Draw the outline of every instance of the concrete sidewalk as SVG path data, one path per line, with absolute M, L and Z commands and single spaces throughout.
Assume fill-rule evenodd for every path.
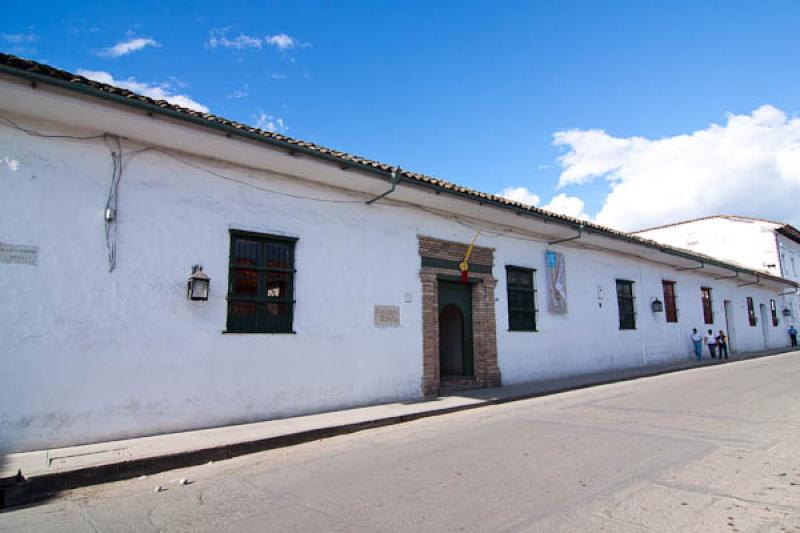
M 690 360 L 675 362 L 668 365 L 642 367 L 490 389 L 459 391 L 430 400 L 386 404 L 262 422 L 175 433 L 62 448 L 10 454 L 1 458 L 0 479 L 12 477 L 20 470 L 26 481 L 17 485 L 17 492 L 24 495 L 5 499 L 6 505 L 12 505 L 11 500 L 35 498 L 60 490 L 129 478 L 175 468 L 185 467 L 342 434 L 468 409 L 544 395 L 596 385 L 721 364 L 707 359 L 700 363 Z M 739 354 L 732 357 L 731 362 L 788 352 L 785 350 Z

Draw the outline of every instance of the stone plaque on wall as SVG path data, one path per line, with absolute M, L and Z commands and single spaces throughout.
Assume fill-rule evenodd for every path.
M 375 326 L 384 328 L 391 327 L 400 327 L 400 307 L 396 306 L 376 305 L 374 308 L 374 322 Z
M 0 243 L 0 263 L 17 264 L 36 265 L 38 257 L 38 247 L 34 246 L 8 244 L 4 243 Z

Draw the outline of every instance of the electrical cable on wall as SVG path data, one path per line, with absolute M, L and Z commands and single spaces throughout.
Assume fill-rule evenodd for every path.
M 238 179 L 190 161 L 188 157 L 171 150 L 149 145 L 134 151 L 123 153 L 122 138 L 108 134 L 100 134 L 85 136 L 76 136 L 44 133 L 22 127 L 12 120 L 0 115 L 0 121 L 10 127 L 31 136 L 79 141 L 90 141 L 104 138 L 108 144 L 113 138 L 114 146 L 108 145 L 112 160 L 112 176 L 104 214 L 105 224 L 105 236 L 109 265 L 109 272 L 113 272 L 116 266 L 116 241 L 119 189 L 124 167 L 133 156 L 144 152 L 153 151 L 175 160 L 184 165 L 201 171 L 213 177 L 272 194 L 308 201 L 337 204 L 363 204 L 363 199 L 355 200 L 340 200 L 307 196 L 280 191 Z M 422 206 L 415 206 L 435 216 L 454 221 L 458 224 L 473 231 L 479 231 L 487 238 L 506 238 L 520 241 L 541 243 L 547 240 L 540 237 L 526 236 L 521 232 L 506 228 L 491 230 L 483 224 L 479 225 L 468 222 L 461 217 Z M 383 205 L 391 207 L 391 203 Z
M 91 141 L 104 139 L 109 150 L 112 162 L 112 176 L 104 212 L 104 233 L 110 273 L 116 268 L 116 241 L 120 183 L 125 165 L 122 157 L 127 156 L 127 162 L 135 155 L 149 151 L 156 151 L 185 165 L 202 171 L 214 177 L 273 194 L 304 200 L 327 203 L 346 204 L 363 204 L 363 199 L 355 200 L 341 200 L 312 197 L 288 193 L 261 186 L 234 178 L 204 167 L 176 154 L 169 150 L 147 145 L 143 148 L 126 153 L 122 149 L 122 141 L 120 137 L 104 133 L 84 136 L 80 136 L 57 134 L 50 134 L 23 127 L 7 117 L 0 115 L 0 123 L 30 136 L 48 139 L 57 139 L 73 141 Z
M 106 137 L 106 134 L 98 134 L 87 136 L 74 136 L 70 135 L 48 134 L 25 128 L 8 118 L 0 115 L 0 121 L 11 127 L 31 136 L 46 138 L 62 139 L 79 141 L 100 139 Z
M 132 156 L 143 152 L 154 151 L 173 159 L 187 166 L 204 172 L 214 177 L 269 193 L 297 199 L 326 203 L 343 204 L 361 204 L 364 200 L 339 200 L 305 196 L 279 191 L 237 179 L 208 168 L 191 161 L 186 157 L 171 150 L 147 145 L 143 148 L 123 154 L 120 146 L 118 137 L 114 137 L 117 141 L 117 156 L 112 155 L 113 164 L 112 181 L 112 188 L 109 192 L 109 202 L 113 197 L 115 202 L 122 171 L 122 163 L 123 155 L 128 157 L 128 162 Z M 438 217 L 449 219 L 473 231 L 481 231 L 484 236 L 491 238 L 506 238 L 528 242 L 546 242 L 545 238 L 530 236 L 526 236 L 520 232 L 505 228 L 492 231 L 484 225 L 480 226 L 470 223 L 458 216 L 422 206 L 415 206 Z M 102 134 L 87 136 L 76 136 L 41 133 L 35 130 L 23 128 L 13 121 L 0 115 L 0 121 L 15 129 L 32 136 L 50 138 L 84 141 L 111 137 L 107 134 Z M 109 252 L 110 264 L 115 264 L 115 248 L 109 245 Z M 107 223 L 106 228 L 110 238 L 115 232 L 115 228 Z M 109 146 L 109 150 L 113 153 L 113 149 Z
M 116 151 L 110 148 L 112 163 L 112 176 L 104 214 L 105 224 L 105 237 L 109 266 L 109 273 L 115 269 L 116 265 L 116 248 L 117 216 L 119 193 L 119 187 L 122 175 L 122 150 L 120 138 L 115 137 Z
M 202 171 L 215 177 L 266 192 L 293 198 L 298 199 L 327 203 L 342 204 L 363 204 L 364 200 L 341 200 L 310 197 L 279 191 L 237 179 L 220 173 L 189 161 L 185 158 L 176 154 L 171 151 L 156 147 L 151 147 L 150 150 L 160 153 L 177 161 L 185 165 Z

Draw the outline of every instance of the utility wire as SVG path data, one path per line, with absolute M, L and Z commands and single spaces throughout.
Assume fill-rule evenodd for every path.
M 48 134 L 25 128 L 8 118 L 0 115 L 0 120 L 11 127 L 32 136 L 46 138 L 50 138 L 72 140 L 90 140 L 99 139 L 107 137 L 107 134 L 99 134 L 87 136 L 57 135 L 59 134 Z
M 151 150 L 158 152 L 180 162 L 185 165 L 202 171 L 218 178 L 266 192 L 298 199 L 327 203 L 342 204 L 363 204 L 364 200 L 342 200 L 303 196 L 276 190 L 265 187 L 252 183 L 234 178 L 192 162 L 183 157 L 176 154 L 171 151 L 151 146 Z
M 193 162 L 174 151 L 153 146 L 148 146 L 123 154 L 119 137 L 102 134 L 87 136 L 78 136 L 47 134 L 35 130 L 24 128 L 6 117 L 0 115 L 0 121 L 5 123 L 9 126 L 31 136 L 82 141 L 114 138 L 116 143 L 116 151 L 109 145 L 109 149 L 112 154 L 112 181 L 106 206 L 116 210 L 118 199 L 118 193 L 123 167 L 133 156 L 150 151 L 158 152 L 187 166 L 204 172 L 214 177 L 272 194 L 280 195 L 297 199 L 336 204 L 362 204 L 364 200 L 340 200 L 306 196 L 284 192 L 234 178 Z M 485 237 L 494 238 L 499 238 L 503 237 L 526 242 L 546 242 L 545 238 L 526 237 L 510 229 L 492 230 L 468 222 L 457 216 L 444 213 L 440 211 L 422 206 L 416 206 L 423 210 L 438 217 L 450 219 L 461 225 L 474 231 L 480 230 Z M 109 260 L 111 265 L 115 264 L 115 247 L 112 242 L 108 245 L 109 251 Z M 106 223 L 107 243 L 115 233 L 115 225 Z
M 109 272 L 113 271 L 116 264 L 116 224 L 119 190 L 123 169 L 133 156 L 150 151 L 158 152 L 187 166 L 201 171 L 216 178 L 272 194 L 303 200 L 335 204 L 364 204 L 363 200 L 341 200 L 306 196 L 277 190 L 235 178 L 193 162 L 187 158 L 171 150 L 149 145 L 123 154 L 120 137 L 103 134 L 85 136 L 78 136 L 47 134 L 20 126 L 6 117 L 0 115 L 1 122 L 28 135 L 37 137 L 83 141 L 102 139 L 113 140 L 115 146 L 109 146 L 112 160 L 112 178 L 106 205 L 106 218 L 111 213 L 114 220 L 106 220 L 106 242 L 109 258 Z M 547 242 L 546 238 L 529 237 L 511 229 L 488 229 L 484 226 L 468 222 L 460 217 L 422 206 L 415 206 L 435 216 L 452 220 L 460 225 L 473 231 L 481 231 L 483 236 L 490 238 L 506 238 L 527 242 Z M 112 209 L 112 213 L 107 210 Z
M 0 115 L 0 121 L 11 127 L 31 136 L 47 138 L 63 139 L 80 141 L 112 138 L 117 140 L 117 153 L 120 158 L 114 161 L 120 168 L 114 171 L 114 176 L 121 174 L 121 159 L 123 155 L 128 157 L 149 151 L 156 151 L 180 162 L 185 165 L 196 169 L 221 179 L 273 194 L 299 199 L 326 203 L 343 204 L 361 204 L 364 200 L 340 200 L 306 196 L 284 192 L 244 181 L 228 176 L 192 162 L 170 150 L 163 149 L 155 146 L 146 145 L 144 148 L 123 154 L 119 145 L 119 137 L 108 134 L 102 134 L 87 136 L 54 135 L 41 133 L 35 130 L 24 128 L 6 117 Z M 113 179 L 114 187 L 118 187 L 119 177 Z

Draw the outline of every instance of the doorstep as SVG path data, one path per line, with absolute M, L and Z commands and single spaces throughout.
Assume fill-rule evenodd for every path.
M 29 499 L 37 499 L 60 490 L 130 478 L 176 468 L 181 468 L 354 432 L 469 409 L 524 399 L 597 385 L 720 364 L 710 359 L 699 363 L 691 359 L 665 365 L 641 367 L 494 388 L 448 391 L 434 399 L 377 405 L 275 420 L 52 449 L 17 453 L 0 456 L 0 479 L 13 483 L 13 478 L 21 472 Z M 732 356 L 731 362 L 789 352 L 785 349 Z M 11 490 L 0 484 L 0 492 Z

